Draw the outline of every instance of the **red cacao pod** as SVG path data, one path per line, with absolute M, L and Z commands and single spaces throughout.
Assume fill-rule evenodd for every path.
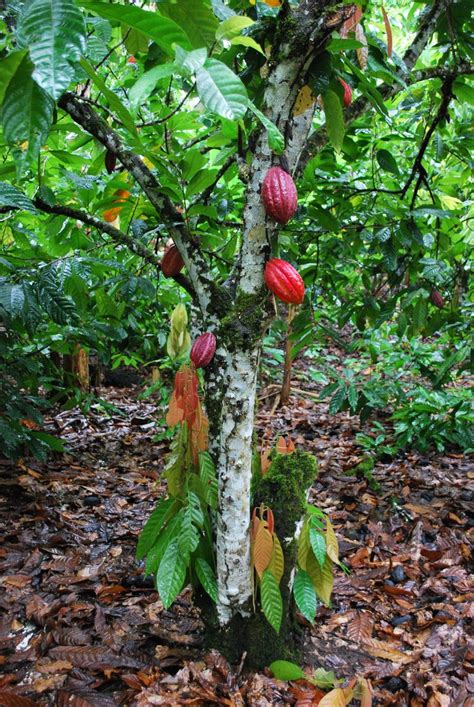
M 344 90 L 343 97 L 343 104 L 345 108 L 347 108 L 351 105 L 352 99 L 352 89 L 350 85 L 346 83 L 343 79 L 339 78 L 339 82 L 340 82 Z
M 167 248 L 161 261 L 161 271 L 165 277 L 173 277 L 179 274 L 184 266 L 184 262 L 178 248 L 173 244 Z
M 284 302 L 294 304 L 300 304 L 303 302 L 305 290 L 304 283 L 298 271 L 289 263 L 281 259 L 275 258 L 271 258 L 266 264 L 264 272 L 264 279 L 267 286 L 272 293 L 279 299 Z
M 112 174 L 115 170 L 116 166 L 116 158 L 115 154 L 111 151 L 107 149 L 105 156 L 104 161 L 106 169 L 108 173 L 108 174 Z
M 445 301 L 443 297 L 438 290 L 432 290 L 431 294 L 430 295 L 430 300 L 433 305 L 440 309 L 444 309 Z
M 196 368 L 205 367 L 212 361 L 216 350 L 216 338 L 214 334 L 209 332 L 206 332 L 198 337 L 191 348 L 190 357 Z
M 297 191 L 292 178 L 288 173 L 279 167 L 271 167 L 266 174 L 263 182 L 261 194 L 266 213 L 279 223 L 283 225 L 289 222 L 289 221 L 295 213 L 297 208 Z

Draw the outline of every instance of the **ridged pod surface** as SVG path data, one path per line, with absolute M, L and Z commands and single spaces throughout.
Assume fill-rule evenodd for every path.
M 184 262 L 178 248 L 173 244 L 166 249 L 161 262 L 161 271 L 165 277 L 173 277 L 179 274 L 184 266 Z
M 266 264 L 264 272 L 264 279 L 268 288 L 277 298 L 286 303 L 295 304 L 301 304 L 304 299 L 305 289 L 303 280 L 297 270 L 288 262 L 278 258 L 272 258 Z
M 210 332 L 203 333 L 195 340 L 190 353 L 190 357 L 196 368 L 205 367 L 212 361 L 216 350 L 216 338 L 214 334 Z
M 352 99 L 352 89 L 350 85 L 346 83 L 343 79 L 339 78 L 339 80 L 344 89 L 343 100 L 343 104 L 345 108 L 349 107 L 351 105 Z
M 430 300 L 433 305 L 440 309 L 443 309 L 445 305 L 445 301 L 443 297 L 438 290 L 433 290 L 430 295 Z
M 273 167 L 268 170 L 265 176 L 262 186 L 261 194 L 266 213 L 279 223 L 283 225 L 288 223 L 297 210 L 297 190 L 292 178 L 286 171 L 279 167 Z

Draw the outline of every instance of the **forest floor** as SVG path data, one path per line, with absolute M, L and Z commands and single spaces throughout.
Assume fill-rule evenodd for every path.
M 250 673 L 201 648 L 202 627 L 188 588 L 169 610 L 164 610 L 152 583 L 134 559 L 137 536 L 158 497 L 166 492 L 160 476 L 168 443 L 152 441 L 159 430 L 154 400 L 140 401 L 137 387 L 129 389 L 105 388 L 100 393 L 119 410 L 111 416 L 98 406 L 85 415 L 77 409 L 60 413 L 47 421 L 47 429 L 63 436 L 68 450 L 45 463 L 25 459 L 16 464 L 0 462 L 0 705 L 23 707 L 36 704 L 81 707 L 119 705 L 296 705 L 317 705 L 322 693 L 305 681 L 286 683 L 273 679 L 269 672 Z M 360 428 L 358 418 L 344 413 L 329 417 L 327 405 L 310 396 L 318 387 L 304 379 L 304 367 L 296 372 L 295 387 L 306 391 L 292 395 L 289 406 L 273 411 L 274 387 L 260 390 L 259 433 L 275 440 L 281 435 L 291 435 L 297 446 L 315 454 L 321 470 L 312 490 L 312 501 L 329 514 L 338 535 L 341 556 L 352 573 L 336 572 L 332 609 L 320 606 L 315 626 L 306 630 L 303 668 L 310 674 L 318 666 L 343 679 L 366 677 L 372 685 L 374 704 L 440 707 L 474 705 L 473 646 L 469 647 L 468 631 L 473 614 L 473 586 L 469 583 L 470 523 L 466 514 L 474 472 L 462 454 L 404 455 L 375 466 L 373 475 L 380 488 L 375 492 L 364 477 L 347 475 L 362 458 L 354 437 Z

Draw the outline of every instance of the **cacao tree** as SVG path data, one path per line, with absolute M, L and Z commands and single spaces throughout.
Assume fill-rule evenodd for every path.
M 195 368 L 184 367 L 177 374 L 170 417 L 181 426 L 171 454 L 183 464 L 169 475 L 171 495 L 156 510 L 148 531 L 166 530 L 156 551 L 158 584 L 169 603 L 187 578 L 182 555 L 197 553 L 193 571 L 215 604 L 216 611 L 203 603 L 210 639 L 233 656 L 258 643 L 251 657 L 266 662 L 280 655 L 291 629 L 291 589 L 302 613 L 313 621 L 315 609 L 314 577 L 330 577 L 332 564 L 338 562 L 337 543 L 326 520 L 304 504 L 316 472 L 314 462 L 300 452 L 276 455 L 271 472 L 252 485 L 256 388 L 264 334 L 284 303 L 300 306 L 303 318 L 310 309 L 320 255 L 314 225 L 337 229 L 318 160 L 334 161 L 334 198 L 351 183 L 351 153 L 373 151 L 382 170 L 401 176 L 391 152 L 376 147 L 379 122 L 394 132 L 401 99 L 415 101 L 419 85 L 430 94 L 425 123 L 412 138 L 412 161 L 400 186 L 360 186 L 354 174 L 356 196 L 386 194 L 404 214 L 405 240 L 418 239 L 416 218 L 445 219 L 428 179 L 425 159 L 438 132 L 449 120 L 452 107 L 473 96 L 466 76 L 472 73 L 465 31 L 466 3 L 410 3 L 411 33 L 402 33 L 394 50 L 389 18 L 382 7 L 309 0 L 249 3 L 238 0 L 183 0 L 140 7 L 134 4 L 93 0 L 34 0 L 6 3 L 0 72 L 4 150 L 0 202 L 10 236 L 21 232 L 31 239 L 39 225 L 66 240 L 77 226 L 94 244 L 111 243 L 120 251 L 125 249 L 181 288 L 192 309 L 192 363 L 203 371 L 209 432 L 208 452 L 203 449 L 203 416 Z M 186 320 L 175 310 L 169 352 L 186 352 Z M 13 279 L 4 282 L 2 308 L 32 306 L 18 301 Z M 205 502 L 212 511 L 206 532 L 211 541 L 201 549 L 200 534 L 206 522 L 198 489 L 205 480 Z M 270 626 L 253 613 L 254 582 Z M 335 248 L 341 248 L 350 228 L 365 226 L 349 217 Z M 431 211 L 416 214 L 417 198 L 431 199 Z M 198 469 L 199 483 L 184 485 L 183 474 Z M 400 262 L 419 260 L 424 240 L 413 255 L 399 254 Z M 264 562 L 254 556 L 256 538 L 267 554 Z M 192 435 L 198 454 L 183 461 Z M 358 207 L 345 192 L 340 200 L 351 210 Z M 438 291 L 430 296 L 437 309 L 445 305 Z M 400 11 L 389 7 L 401 28 Z M 296 547 L 297 535 L 309 545 Z M 328 579 L 322 601 L 329 600 Z M 381 33 L 368 33 L 376 22 Z M 327 271 L 337 276 L 337 263 Z M 186 501 L 179 497 L 186 485 Z

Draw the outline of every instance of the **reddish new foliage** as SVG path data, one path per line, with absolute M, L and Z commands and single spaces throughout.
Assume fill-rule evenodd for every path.
M 289 174 L 279 167 L 273 167 L 268 170 L 265 176 L 262 187 L 262 200 L 267 214 L 280 224 L 284 225 L 290 220 L 297 210 L 297 191 L 292 178 Z
M 264 279 L 267 286 L 274 295 L 283 302 L 294 304 L 302 304 L 304 297 L 305 289 L 303 280 L 298 272 L 290 263 L 278 258 L 272 258 L 266 263 L 264 274 Z

